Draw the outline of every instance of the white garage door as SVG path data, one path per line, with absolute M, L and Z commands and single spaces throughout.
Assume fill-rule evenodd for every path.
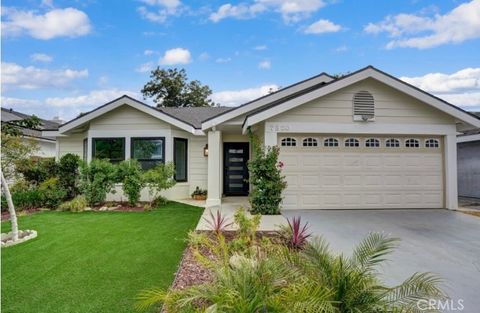
M 360 209 L 379 208 L 383 209 L 402 208 L 444 208 L 443 157 L 441 139 L 416 137 L 411 138 L 393 137 L 376 138 L 364 137 L 328 137 L 291 135 L 279 137 L 280 159 L 284 164 L 284 171 L 288 185 L 284 193 L 283 209 Z

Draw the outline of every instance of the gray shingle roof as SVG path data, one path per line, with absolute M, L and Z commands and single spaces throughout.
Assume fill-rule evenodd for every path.
M 31 116 L 11 109 L 1 108 L 1 123 L 7 123 L 13 121 L 21 120 L 32 117 Z M 55 122 L 39 118 L 40 122 L 39 129 L 57 129 L 60 124 Z M 48 139 L 53 139 L 51 138 L 42 136 L 41 131 L 36 129 L 31 129 L 24 128 L 22 131 L 23 135 L 33 137 Z
M 234 109 L 234 107 L 183 107 L 179 108 L 171 107 L 165 107 L 161 108 L 156 109 L 183 121 L 193 126 L 198 129 L 201 128 L 202 121 L 203 121 L 217 115 Z

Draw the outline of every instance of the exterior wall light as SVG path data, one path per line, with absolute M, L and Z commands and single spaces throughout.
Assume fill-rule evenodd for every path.
M 208 157 L 209 152 L 208 148 L 208 144 L 207 143 L 203 149 L 203 155 L 206 157 Z

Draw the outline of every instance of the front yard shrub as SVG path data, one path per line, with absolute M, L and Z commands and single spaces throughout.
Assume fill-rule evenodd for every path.
M 131 159 L 123 161 L 118 165 L 117 170 L 117 180 L 124 184 L 122 185 L 123 193 L 128 197 L 129 205 L 134 207 L 140 199 L 140 193 L 145 184 L 144 180 L 141 166 L 137 160 Z
M 79 156 L 69 153 L 61 157 L 58 163 L 58 175 L 61 186 L 66 190 L 67 194 L 67 199 L 71 199 L 75 197 L 78 193 L 79 166 L 80 160 Z
M 17 210 L 33 209 L 38 208 L 42 206 L 42 196 L 40 192 L 37 188 L 29 188 L 31 189 L 19 190 L 11 193 L 13 202 L 16 209 Z M 1 199 L 1 203 L 2 211 L 6 211 L 8 210 L 5 196 L 2 195 Z
M 250 174 L 249 182 L 253 187 L 249 197 L 252 213 L 257 214 L 269 215 L 280 214 L 280 206 L 282 199 L 282 193 L 286 186 L 285 177 L 280 173 L 284 163 L 278 161 L 279 152 L 279 148 L 275 146 L 265 148 L 261 146 L 253 135 L 249 135 L 253 152 L 253 158 L 248 162 L 249 176 Z
M 86 208 L 88 204 L 84 196 L 76 196 L 75 198 L 69 201 L 67 201 L 61 204 L 58 208 L 58 210 L 62 211 L 81 212 Z
M 80 168 L 80 179 L 79 186 L 82 193 L 85 197 L 89 205 L 94 205 L 98 203 L 102 203 L 106 200 L 107 193 L 112 192 L 115 184 L 116 176 L 116 166 L 106 160 L 94 159 L 90 163 L 82 162 Z
M 144 181 L 148 190 L 150 198 L 152 201 L 149 205 L 153 206 L 153 200 L 157 198 L 162 190 L 168 189 L 172 187 L 176 184 L 174 177 L 175 171 L 173 162 L 169 162 L 165 164 L 160 164 L 144 173 Z
M 58 166 L 54 158 L 31 158 L 27 159 L 24 159 L 16 163 L 16 169 L 23 177 L 27 181 L 31 184 L 38 185 L 42 182 L 52 177 L 57 176 L 58 172 Z
M 52 177 L 40 183 L 38 187 L 38 191 L 40 192 L 41 196 L 41 205 L 48 208 L 55 209 L 60 205 L 65 198 L 67 193 L 65 189 L 61 186 L 58 178 Z

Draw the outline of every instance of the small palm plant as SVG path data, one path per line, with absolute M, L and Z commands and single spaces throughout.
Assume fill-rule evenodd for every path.
M 443 299 L 447 297 L 437 285 L 441 282 L 440 278 L 430 273 L 415 273 L 398 286 L 390 287 L 384 286 L 378 277 L 377 267 L 386 261 L 385 257 L 393 251 L 399 239 L 389 237 L 381 233 L 371 233 L 355 248 L 352 256 L 348 258 L 343 255 L 333 255 L 327 243 L 322 238 L 317 238 L 307 245 L 298 258 L 291 258 L 296 267 L 301 269 L 308 281 L 311 289 L 317 286 L 324 286 L 333 291 L 332 301 L 337 309 L 336 312 L 418 312 L 417 304 L 419 299 Z

